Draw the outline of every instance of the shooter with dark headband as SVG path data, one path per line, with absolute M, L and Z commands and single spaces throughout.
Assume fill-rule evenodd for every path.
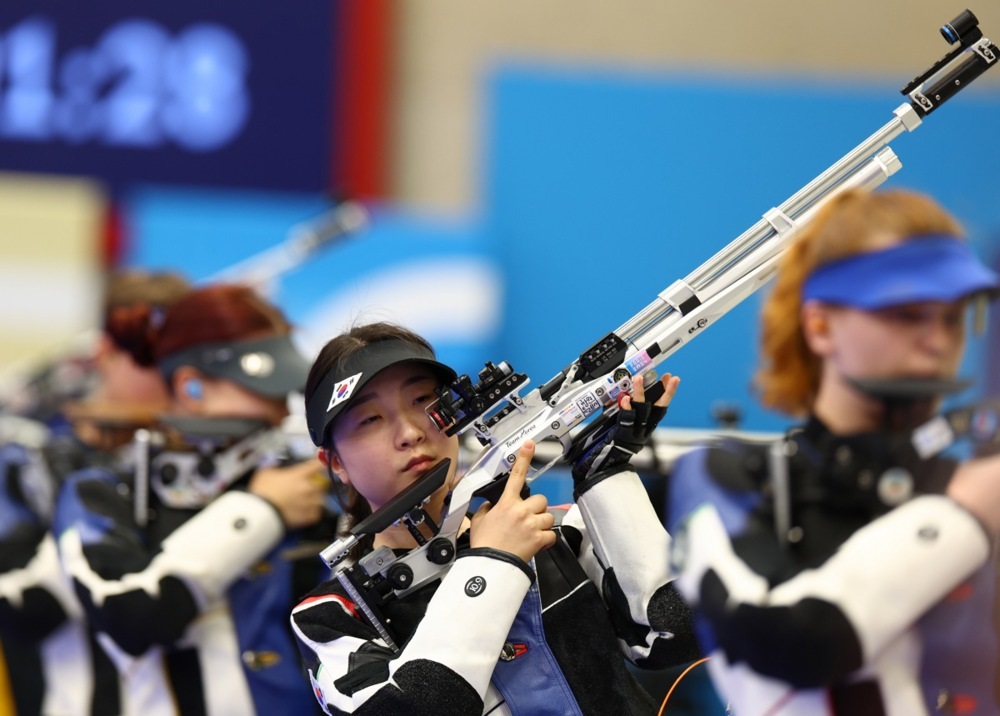
M 321 457 L 345 492 L 354 530 L 378 520 L 405 495 L 431 481 L 417 520 L 382 520 L 353 553 L 353 559 L 339 564 L 336 577 L 313 592 L 293 611 L 292 620 L 318 698 L 328 714 L 432 713 L 437 714 L 649 714 L 657 707 L 625 668 L 624 656 L 651 668 L 690 661 L 695 656 L 687 608 L 674 592 L 666 562 L 669 540 L 627 458 L 639 449 L 665 411 L 677 388 L 678 378 L 663 377 L 664 394 L 653 406 L 645 402 L 641 377 L 632 396 L 623 398 L 619 428 L 574 466 L 576 505 L 551 509 L 544 496 L 522 494 L 533 450 L 530 441 L 517 455 L 502 493 L 468 517 L 454 559 L 442 577 L 398 597 L 388 581 L 375 579 L 368 588 L 360 583 L 361 565 L 393 559 L 432 539 L 457 474 L 458 438 L 440 431 L 426 414 L 441 388 L 456 378 L 453 370 L 437 361 L 428 342 L 411 332 L 388 323 L 356 327 L 328 342 L 313 365 L 305 392 L 309 429 Z
M 302 389 L 309 364 L 292 345 L 291 327 L 280 311 L 247 286 L 217 285 L 194 290 L 172 306 L 152 335 L 151 350 L 170 397 L 169 407 L 151 427 L 137 432 L 130 458 L 116 470 L 93 468 L 72 474 L 60 496 L 53 525 L 63 565 L 104 648 L 119 670 L 123 684 L 121 713 L 233 715 L 288 713 L 305 714 L 316 711 L 286 620 L 295 598 L 318 584 L 326 572 L 313 556 L 296 560 L 310 529 L 333 530 L 333 525 L 322 525 L 327 484 L 316 459 L 289 464 L 279 426 L 287 415 L 289 395 Z

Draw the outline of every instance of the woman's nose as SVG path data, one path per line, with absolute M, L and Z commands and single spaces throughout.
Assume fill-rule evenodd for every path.
M 923 328 L 923 342 L 930 349 L 936 352 L 943 352 L 953 348 L 961 341 L 961 329 L 956 327 L 956 323 L 947 316 L 934 316 L 928 318 Z
M 409 446 L 421 442 L 426 435 L 425 430 L 426 426 L 421 423 L 417 416 L 404 416 L 400 421 L 397 440 L 401 446 Z

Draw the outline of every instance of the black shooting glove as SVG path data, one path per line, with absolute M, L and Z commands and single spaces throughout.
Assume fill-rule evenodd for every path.
M 627 469 L 632 456 L 639 452 L 667 412 L 667 408 L 655 405 L 651 402 L 632 403 L 632 408 L 619 410 L 617 420 L 591 437 L 591 442 L 573 462 L 572 474 L 574 481 L 574 498 L 578 497 L 602 480 Z

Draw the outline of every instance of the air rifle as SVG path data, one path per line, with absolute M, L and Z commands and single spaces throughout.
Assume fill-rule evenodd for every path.
M 998 48 L 981 34 L 976 17 L 967 10 L 940 29 L 953 50 L 900 90 L 907 100 L 893 112 L 893 119 L 781 204 L 686 277 L 668 286 L 645 308 L 580 355 L 546 383 L 521 396 L 530 379 L 505 362 L 487 364 L 474 381 L 465 374 L 438 391 L 438 400 L 426 410 L 438 428 L 450 436 L 472 430 L 485 449 L 456 485 L 433 540 L 418 539 L 419 547 L 398 558 L 389 550 L 377 550 L 351 566 L 337 568 L 361 538 L 400 520 L 412 529 L 412 522 L 427 517 L 421 507 L 439 476 L 433 470 L 408 493 L 409 500 L 395 500 L 320 553 L 353 598 L 368 598 L 365 613 L 384 637 L 386 626 L 377 622 L 378 606 L 387 599 L 401 597 L 443 575 L 453 562 L 457 537 L 473 498 L 491 495 L 506 478 L 522 443 L 557 441 L 562 450 L 534 474 L 534 478 L 559 461 L 571 461 L 614 425 L 618 395 L 631 390 L 633 376 L 648 373 L 764 285 L 774 275 L 779 257 L 799 230 L 809 222 L 819 208 L 846 189 L 873 190 L 902 166 L 888 144 L 902 133 L 915 130 L 929 114 L 997 62 Z

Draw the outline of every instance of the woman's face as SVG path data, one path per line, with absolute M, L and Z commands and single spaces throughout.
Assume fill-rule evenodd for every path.
M 341 481 L 354 487 L 367 501 L 374 512 L 405 488 L 424 475 L 443 458 L 451 458 L 452 464 L 445 486 L 431 498 L 431 515 L 439 515 L 445 493 L 452 485 L 457 468 L 458 438 L 447 436 L 433 425 L 424 409 L 436 399 L 435 389 L 440 387 L 440 381 L 429 367 L 417 362 L 405 362 L 384 369 L 368 382 L 334 422 L 331 433 L 333 445 L 329 463 Z
M 826 307 L 825 311 L 829 334 L 827 342 L 818 351 L 824 360 L 824 370 L 829 369 L 844 377 L 856 379 L 919 378 L 953 378 L 958 371 L 965 345 L 965 330 L 966 300 L 951 302 L 920 302 L 872 311 L 867 311 L 845 307 Z
M 96 356 L 96 363 L 99 375 L 100 383 L 97 393 L 100 399 L 124 405 L 145 405 L 162 406 L 169 403 L 170 396 L 166 383 L 157 369 L 138 365 L 129 353 L 117 347 L 109 337 L 104 334 L 100 341 Z

